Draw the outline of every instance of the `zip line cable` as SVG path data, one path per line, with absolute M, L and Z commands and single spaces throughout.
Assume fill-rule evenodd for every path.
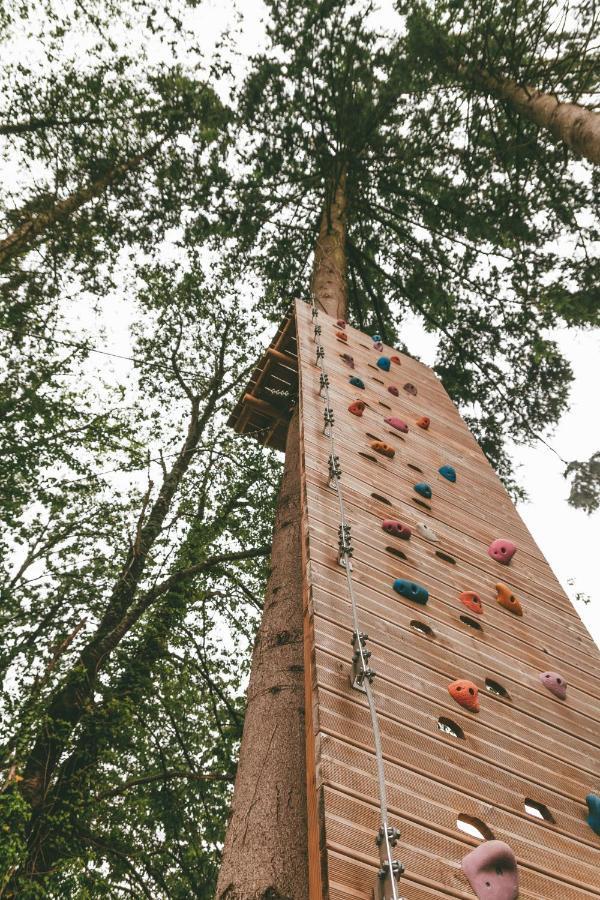
M 340 517 L 339 536 L 339 561 L 345 570 L 352 615 L 353 632 L 352 645 L 354 649 L 353 666 L 353 686 L 366 693 L 374 739 L 380 807 L 381 823 L 376 843 L 380 850 L 380 869 L 378 875 L 378 886 L 382 889 L 374 896 L 389 897 L 393 900 L 402 900 L 397 893 L 396 883 L 405 869 L 393 856 L 392 851 L 400 835 L 397 829 L 390 827 L 381 736 L 375 699 L 371 684 L 375 674 L 369 666 L 370 651 L 366 650 L 367 635 L 361 631 L 357 605 L 354 590 L 351 565 L 352 549 L 350 542 L 350 526 L 347 521 L 341 486 L 341 471 L 335 445 L 333 430 L 334 420 L 329 391 L 329 380 L 325 367 L 325 351 L 320 339 L 321 327 L 316 321 L 319 315 L 314 296 L 311 292 L 312 319 L 314 323 L 314 340 L 317 348 L 316 363 L 321 371 L 319 392 L 325 398 L 324 423 L 324 433 L 329 439 L 331 452 L 329 459 L 330 485 L 337 493 Z M 388 878 L 392 893 L 386 893 L 384 886 Z

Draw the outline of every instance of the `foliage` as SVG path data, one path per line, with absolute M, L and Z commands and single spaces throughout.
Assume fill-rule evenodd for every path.
M 564 478 L 571 478 L 569 501 L 571 505 L 590 514 L 600 508 L 600 452 L 596 452 L 586 461 L 573 461 L 568 464 L 564 473 Z

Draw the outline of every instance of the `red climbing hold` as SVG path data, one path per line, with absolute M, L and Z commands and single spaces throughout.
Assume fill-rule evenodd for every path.
M 517 900 L 519 893 L 518 873 L 515 855 L 509 845 L 501 841 L 495 840 L 489 840 L 482 843 L 475 849 L 465 856 L 462 861 L 462 868 L 471 886 L 479 900 Z
M 506 609 L 518 616 L 523 616 L 523 610 L 520 601 L 515 596 L 508 586 L 501 583 L 496 583 L 497 598 L 497 602 Z
M 467 607 L 471 611 L 479 615 L 483 614 L 483 609 L 481 599 L 477 593 L 470 591 L 466 591 L 459 594 L 459 599 L 463 605 Z
M 373 441 L 370 446 L 374 451 L 379 453 L 389 458 L 394 458 L 395 454 L 395 450 L 389 445 L 382 441 Z
M 453 699 L 460 705 L 474 712 L 478 712 L 480 708 L 478 696 L 478 687 L 472 682 L 464 679 L 460 679 L 451 683 L 448 687 L 448 691 Z
M 358 400 L 350 404 L 348 407 L 349 412 L 356 416 L 361 417 L 367 405 L 362 401 Z
M 549 691 L 562 700 L 566 700 L 567 690 L 567 683 L 563 676 L 555 672 L 547 672 L 539 674 L 539 677 L 542 683 Z
M 343 319 L 338 319 L 336 323 L 337 327 L 341 329 L 345 329 L 346 325 L 346 321 Z
M 399 431 L 404 433 L 408 433 L 408 427 L 407 423 L 400 419 L 396 417 L 387 417 L 383 419 L 385 423 Z
M 417 418 L 416 424 L 421 428 L 425 430 L 429 429 L 430 423 L 430 418 L 426 416 L 423 416 L 418 419 Z
M 346 342 L 347 342 L 348 338 L 346 334 L 342 331 L 337 331 L 336 333 L 336 337 L 340 340 Z
M 401 364 L 401 360 L 399 356 L 395 355 L 394 355 L 390 357 L 391 361 L 392 362 L 399 365 Z
M 398 388 L 392 385 L 389 385 L 387 389 L 393 396 L 398 397 L 399 397 L 399 392 Z
M 397 520 L 386 519 L 382 523 L 382 529 L 386 532 L 400 538 L 407 540 L 410 538 L 412 533 L 410 528 Z
M 413 396 L 417 396 L 417 390 L 416 386 L 411 383 L 406 383 L 404 386 L 404 390 L 408 393 Z
M 507 539 L 495 539 L 490 545 L 488 549 L 488 555 L 503 565 L 508 565 L 517 550 L 516 545 Z

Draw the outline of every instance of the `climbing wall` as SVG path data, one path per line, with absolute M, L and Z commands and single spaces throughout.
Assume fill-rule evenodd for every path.
M 369 666 L 376 673 L 371 686 L 380 731 L 390 824 L 401 832 L 393 854 L 406 867 L 395 894 L 408 900 L 477 896 L 503 900 L 516 896 L 512 878 L 518 874 L 521 900 L 578 900 L 600 896 L 600 839 L 587 821 L 586 796 L 599 789 L 600 655 L 504 489 L 435 375 L 425 366 L 391 348 L 374 346 L 373 338 L 297 302 L 296 335 L 300 400 L 305 558 L 305 636 L 311 899 L 372 898 L 380 860 L 375 840 L 381 821 L 374 730 L 365 693 L 351 685 L 353 620 L 346 571 L 338 560 L 339 498 L 330 474 L 331 438 L 324 433 L 324 408 L 330 406 L 346 521 L 351 526 L 351 577 L 361 631 L 368 633 Z M 510 847 L 507 858 L 476 859 L 470 882 L 462 868 L 463 859 L 476 847 L 495 848 L 481 839 L 503 841 Z M 321 380 L 324 371 L 329 383 L 326 396 Z M 381 894 L 393 896 L 387 880 Z

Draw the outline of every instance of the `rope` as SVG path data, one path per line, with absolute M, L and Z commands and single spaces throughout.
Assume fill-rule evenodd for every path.
M 392 900 L 400 900 L 396 886 L 396 872 L 403 873 L 403 867 L 393 859 L 392 849 L 399 834 L 397 830 L 389 827 L 389 820 L 383 756 L 379 723 L 375 699 L 371 684 L 374 674 L 368 664 L 370 654 L 365 649 L 366 637 L 361 630 L 353 583 L 350 558 L 353 550 L 349 544 L 350 526 L 347 522 L 340 478 L 341 473 L 337 461 L 333 431 L 333 411 L 331 406 L 329 390 L 329 380 L 325 367 L 325 352 L 320 340 L 321 330 L 319 325 L 315 323 L 315 342 L 317 349 L 317 364 L 321 370 L 321 390 L 324 394 L 326 404 L 324 417 L 325 423 L 325 434 L 329 437 L 330 447 L 330 483 L 337 492 L 340 518 L 340 560 L 344 559 L 348 593 L 352 612 L 353 635 L 352 640 L 356 661 L 359 665 L 359 672 L 356 680 L 364 689 L 367 697 L 373 734 L 376 760 L 381 822 L 381 826 L 376 841 L 378 845 L 384 843 L 384 853 L 379 853 L 384 864 L 379 874 L 380 880 L 390 879 Z M 314 322 L 319 314 L 314 295 L 311 291 L 310 303 Z

